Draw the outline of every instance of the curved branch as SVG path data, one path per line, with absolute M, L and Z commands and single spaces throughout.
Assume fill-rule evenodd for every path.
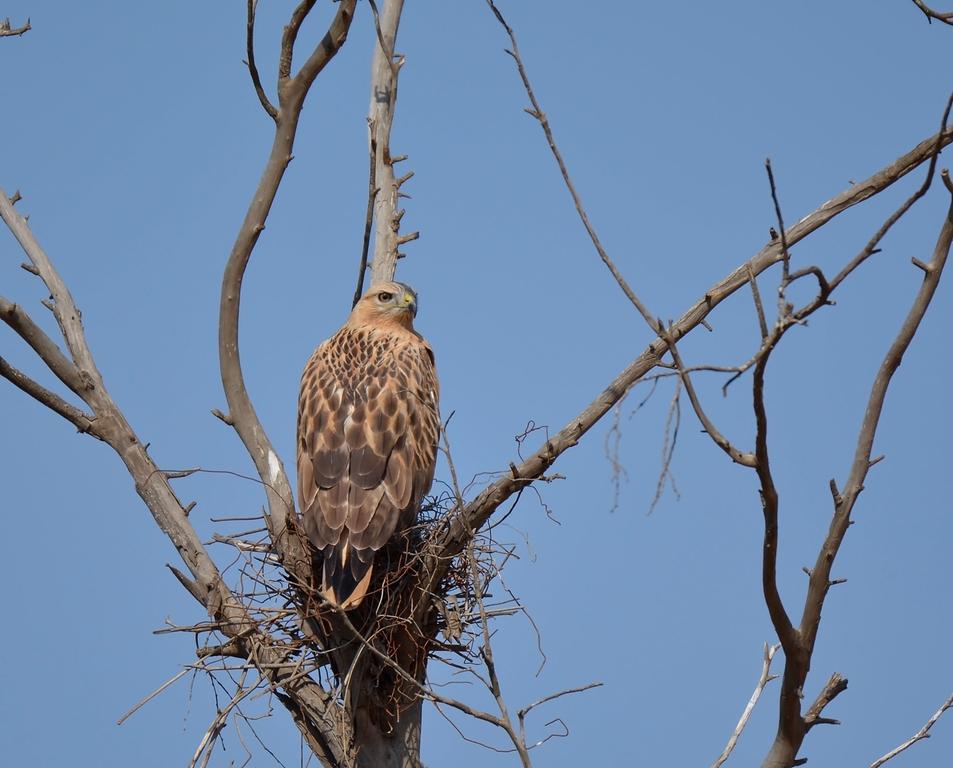
M 921 10 L 930 23 L 935 19 L 945 24 L 953 26 L 953 12 L 939 12 L 932 9 L 922 0 L 913 0 L 914 4 Z
M 308 583 L 310 572 L 308 553 L 297 539 L 289 534 L 293 521 L 294 504 L 288 477 L 255 411 L 245 386 L 239 353 L 238 334 L 242 280 L 252 252 L 262 231 L 284 174 L 290 162 L 300 114 L 307 92 L 317 75 L 344 44 L 353 16 L 356 0 L 342 0 L 328 30 L 298 75 L 279 82 L 279 106 L 273 145 L 261 179 L 252 199 L 223 273 L 219 320 L 219 352 L 222 381 L 229 408 L 228 416 L 249 453 L 264 484 L 270 513 L 268 521 L 273 542 L 287 570 L 302 584 Z M 286 54 L 289 67 L 297 30 L 314 2 L 303 2 L 296 9 L 283 37 L 282 62 Z
M 951 192 L 951 202 L 941 229 L 931 261 L 926 266 L 920 288 L 898 334 L 885 355 L 872 386 L 858 438 L 854 457 L 846 484 L 841 494 L 835 496 L 835 512 L 830 528 L 811 575 L 801 626 L 808 644 L 812 647 L 817 631 L 824 599 L 830 586 L 830 570 L 848 525 L 852 508 L 863 489 L 865 478 L 872 464 L 871 457 L 874 440 L 890 383 L 914 337 L 935 293 L 947 261 L 953 239 L 953 192 Z M 950 185 L 948 171 L 944 170 L 942 174 L 945 184 Z
M 689 373 L 674 342 L 666 331 L 660 327 L 660 333 L 666 341 L 679 375 L 688 395 L 691 404 L 704 430 L 718 447 L 722 449 L 735 463 L 751 468 L 756 467 L 756 458 L 754 454 L 749 452 L 743 452 L 732 444 L 717 428 L 705 412 L 698 397 Z
M 90 418 L 0 359 L 0 373 L 30 395 L 80 428 L 109 444 L 123 462 L 135 483 L 137 493 L 142 498 L 157 524 L 173 543 L 194 580 L 179 579 L 205 607 L 220 632 L 237 640 L 243 656 L 252 661 L 273 686 L 282 686 L 292 697 L 298 710 L 307 714 L 309 724 L 321 724 L 323 740 L 311 739 L 305 728 L 301 729 L 327 765 L 343 765 L 347 755 L 347 726 L 342 722 L 340 708 L 329 693 L 309 677 L 296 674 L 300 662 L 289 655 L 289 651 L 275 646 L 266 632 L 260 630 L 239 599 L 225 584 L 217 568 L 188 519 L 188 514 L 170 486 L 169 476 L 158 468 L 106 389 L 93 360 L 78 311 L 63 280 L 33 235 L 25 219 L 15 211 L 4 191 L 0 188 L 0 216 L 20 241 L 21 245 L 54 298 L 52 308 L 73 355 L 73 362 L 84 385 L 82 395 L 94 413 Z M 56 345 L 45 336 L 31 339 L 37 352 L 52 371 L 57 362 L 48 347 Z M 26 315 L 13 314 L 13 325 L 30 337 L 33 327 L 25 321 Z M 324 752 L 318 749 L 323 742 Z
M 530 82 L 520 54 L 518 44 L 514 33 L 492 0 L 486 0 L 490 8 L 510 39 L 512 49 L 507 51 L 515 61 L 526 93 L 533 108 L 524 110 L 539 123 L 562 176 L 565 185 L 571 196 L 577 212 L 599 256 L 623 292 L 653 331 L 656 329 L 656 320 L 643 302 L 635 293 L 608 255 L 589 220 L 586 210 L 571 178 L 561 153 L 556 143 L 546 114 L 541 108 Z
M 770 467 L 767 436 L 767 415 L 764 403 L 764 376 L 773 344 L 759 360 L 754 371 L 752 388 L 756 427 L 755 454 L 755 469 L 761 484 L 761 498 L 764 520 L 762 572 L 762 582 L 764 597 L 769 614 L 787 659 L 798 657 L 801 652 L 800 639 L 786 611 L 778 589 L 776 572 L 777 566 L 779 498 Z M 799 720 L 800 712 L 798 699 L 795 713 Z M 785 672 L 792 666 L 786 663 Z M 779 334 L 775 339 L 775 345 L 780 338 Z M 782 702 L 782 718 L 785 710 Z
M 247 0 L 247 23 L 246 48 L 247 64 L 254 88 L 261 104 L 265 111 L 272 119 L 277 120 L 277 110 L 268 98 L 262 84 L 255 60 L 254 45 L 254 32 L 257 4 L 258 0 Z
M 931 261 L 923 266 L 923 281 L 897 336 L 886 353 L 873 383 L 858 438 L 854 457 L 847 482 L 842 493 L 838 491 L 835 482 L 831 481 L 834 511 L 828 533 L 820 550 L 813 569 L 809 571 L 809 585 L 797 637 L 796 653 L 789 653 L 785 645 L 786 660 L 781 696 L 782 711 L 777 735 L 763 766 L 767 768 L 783 768 L 793 763 L 808 728 L 818 720 L 819 712 L 815 713 L 815 721 L 800 716 L 800 696 L 808 671 L 819 627 L 822 609 L 829 589 L 834 583 L 830 577 L 833 564 L 848 528 L 853 507 L 862 490 L 867 473 L 876 461 L 871 459 L 873 443 L 890 383 L 918 329 L 934 295 L 953 243 L 953 186 L 945 169 L 942 174 L 943 180 L 951 194 L 951 201 L 943 223 Z

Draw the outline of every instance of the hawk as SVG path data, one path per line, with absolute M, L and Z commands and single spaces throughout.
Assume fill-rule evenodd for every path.
M 315 564 L 324 597 L 345 610 L 359 606 L 370 584 L 376 553 L 387 544 L 395 532 L 410 527 L 433 480 L 439 430 L 438 400 L 439 388 L 431 346 L 412 328 L 417 309 L 417 295 L 411 287 L 397 281 L 374 285 L 354 307 L 345 325 L 315 350 L 302 374 L 297 424 L 297 467 L 299 504 L 306 533 L 317 553 Z

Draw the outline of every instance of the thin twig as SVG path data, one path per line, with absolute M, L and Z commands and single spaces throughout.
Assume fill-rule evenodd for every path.
M 754 275 L 749 266 L 747 270 L 748 274 L 748 279 L 751 289 L 759 322 L 759 326 L 762 340 L 766 339 L 768 335 L 768 331 L 765 314 L 756 276 Z
M 375 200 L 378 193 L 375 177 L 376 173 L 376 158 L 375 141 L 372 135 L 370 140 L 371 144 L 369 154 L 368 190 L 365 220 L 362 242 L 362 250 L 355 291 L 352 303 L 352 308 L 357 304 L 364 292 L 364 285 L 368 264 L 368 258 L 373 221 Z
M 869 768 L 878 768 L 904 751 L 917 742 L 930 736 L 929 732 L 933 726 L 948 709 L 953 708 L 953 695 L 951 695 L 929 719 L 919 731 L 912 737 L 902 744 L 887 753 L 873 762 Z
M 567 167 L 555 141 L 547 116 L 543 111 L 535 95 L 519 51 L 518 45 L 514 32 L 492 0 L 487 0 L 488 5 L 508 35 L 512 48 L 506 52 L 514 59 L 525 90 L 533 108 L 524 110 L 531 116 L 538 121 L 545 135 L 547 142 L 560 170 L 564 183 L 570 194 L 578 214 L 599 256 L 627 297 L 654 332 L 656 325 L 655 317 L 631 288 L 602 245 L 590 221 L 584 206 L 569 174 Z
M 713 763 L 711 768 L 720 768 L 727 760 L 734 748 L 767 684 L 778 677 L 770 674 L 770 668 L 774 656 L 780 648 L 779 644 L 771 645 L 764 643 L 762 670 L 755 688 L 745 707 L 739 720 L 729 739 L 727 744 L 720 756 Z
M 782 274 L 778 292 L 778 318 L 779 322 L 789 314 L 785 293 L 790 279 L 790 255 L 782 213 L 772 166 L 770 158 L 765 160 L 765 166 L 769 181 L 771 195 L 775 211 L 781 245 L 782 265 Z
M 117 720 L 117 725 L 121 725 L 130 717 L 145 705 L 182 677 L 193 670 L 187 667 L 162 684 L 155 690 L 142 699 Z
M 677 443 L 681 417 L 680 398 L 682 382 L 677 379 L 667 415 L 663 431 L 663 442 L 661 450 L 661 466 L 655 492 L 647 513 L 651 515 L 662 498 L 666 485 L 671 483 L 675 496 L 679 496 L 678 491 L 671 468 Z
M 736 463 L 751 468 L 755 467 L 756 459 L 753 453 L 740 451 L 722 434 L 707 415 L 702 406 L 691 379 L 674 342 L 665 330 L 660 325 L 660 333 L 664 334 L 670 352 L 677 367 L 682 383 L 685 388 L 692 406 L 705 431 L 713 441 L 720 448 Z
M 255 61 L 254 44 L 254 33 L 256 13 L 258 0 L 247 0 L 246 47 L 247 65 L 255 91 L 263 108 L 272 119 L 277 121 L 278 112 L 265 93 Z
M 896 222 L 900 220 L 913 205 L 926 194 L 932 184 L 940 152 L 944 145 L 942 137 L 946 134 L 948 121 L 953 103 L 953 93 L 951 93 L 947 101 L 941 118 L 940 127 L 930 154 L 927 173 L 921 186 L 889 217 L 885 221 L 864 247 L 830 282 L 830 291 L 832 291 L 861 264 L 872 255 L 877 252 L 877 247 L 883 238 Z

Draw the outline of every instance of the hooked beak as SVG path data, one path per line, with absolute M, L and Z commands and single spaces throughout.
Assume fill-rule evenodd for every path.
M 417 311 L 417 302 L 415 296 L 408 291 L 403 293 L 400 302 L 401 308 L 410 312 L 413 317 L 416 317 Z

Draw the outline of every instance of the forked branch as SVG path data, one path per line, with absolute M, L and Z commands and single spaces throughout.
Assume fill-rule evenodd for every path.
M 246 389 L 240 360 L 238 334 L 242 281 L 253 250 L 262 231 L 286 169 L 291 160 L 298 122 L 305 98 L 315 78 L 344 45 L 353 17 L 356 0 L 342 0 L 327 31 L 296 75 L 291 76 L 291 66 L 298 30 L 314 4 L 313 0 L 298 5 L 284 31 L 280 57 L 278 90 L 279 102 L 272 148 L 258 187 L 255 191 L 225 268 L 222 283 L 219 320 L 219 352 L 222 381 L 229 408 L 228 417 L 252 458 L 265 489 L 269 511 L 268 522 L 276 549 L 290 575 L 300 584 L 307 584 L 310 577 L 309 554 L 299 540 L 290 534 L 293 524 L 294 508 L 290 483 L 282 464 L 256 413 Z M 250 24 L 253 19 L 254 5 L 251 6 Z
M 446 528 L 428 544 L 422 589 L 429 595 L 441 580 L 452 558 L 463 550 L 471 535 L 481 527 L 504 501 L 544 474 L 560 454 L 571 447 L 628 392 L 629 388 L 659 364 L 667 346 L 664 339 L 656 338 L 643 353 L 627 366 L 592 402 L 511 472 L 505 473 L 468 503 L 453 513 Z M 953 141 L 953 129 L 946 128 L 928 138 L 867 179 L 851 186 L 790 227 L 785 234 L 789 248 L 845 211 L 879 193 L 934 156 L 935 152 Z M 736 291 L 781 259 L 781 244 L 773 239 L 761 251 L 713 286 L 669 328 L 670 337 L 677 341 L 703 323 L 712 310 Z
M 860 430 L 850 473 L 842 491 L 831 481 L 834 510 L 828 533 L 819 552 L 814 568 L 809 571 L 809 584 L 799 627 L 796 631 L 798 654 L 786 654 L 785 668 L 781 694 L 781 716 L 777 736 L 764 764 L 764 768 L 785 768 L 793 764 L 807 730 L 817 723 L 835 721 L 819 716 L 823 707 L 847 685 L 839 675 L 833 676 L 818 699 L 804 717 L 800 717 L 800 697 L 810 665 L 825 599 L 832 584 L 831 570 L 849 525 L 851 512 L 863 488 L 868 471 L 875 462 L 871 460 L 873 444 L 889 386 L 929 307 L 948 259 L 953 237 L 953 187 L 947 170 L 940 174 L 951 198 L 930 263 L 922 265 L 923 279 L 901 328 L 886 353 L 872 385 Z
M 170 486 L 169 476 L 156 466 L 146 449 L 107 390 L 89 348 L 78 308 L 57 270 L 3 190 L 0 190 L 0 217 L 18 239 L 36 274 L 43 282 L 52 299 L 47 305 L 53 312 L 63 336 L 69 356 L 63 354 L 22 309 L 5 301 L 2 318 L 34 349 L 42 361 L 89 406 L 90 413 L 84 413 L 3 361 L 0 373 L 42 403 L 84 431 L 108 443 L 124 463 L 135 484 L 136 490 L 160 527 L 173 543 L 190 573 L 189 577 L 173 568 L 180 581 L 207 610 L 217 631 L 235 640 L 238 651 L 256 665 L 273 687 L 284 687 L 297 709 L 307 714 L 308 723 L 333 721 L 326 738 L 309 740 L 318 756 L 329 765 L 339 765 L 348 755 L 335 701 L 309 677 L 293 677 L 297 662 L 287 650 L 276 646 L 266 632 L 261 631 L 238 598 L 227 586 L 192 525 L 183 506 Z

